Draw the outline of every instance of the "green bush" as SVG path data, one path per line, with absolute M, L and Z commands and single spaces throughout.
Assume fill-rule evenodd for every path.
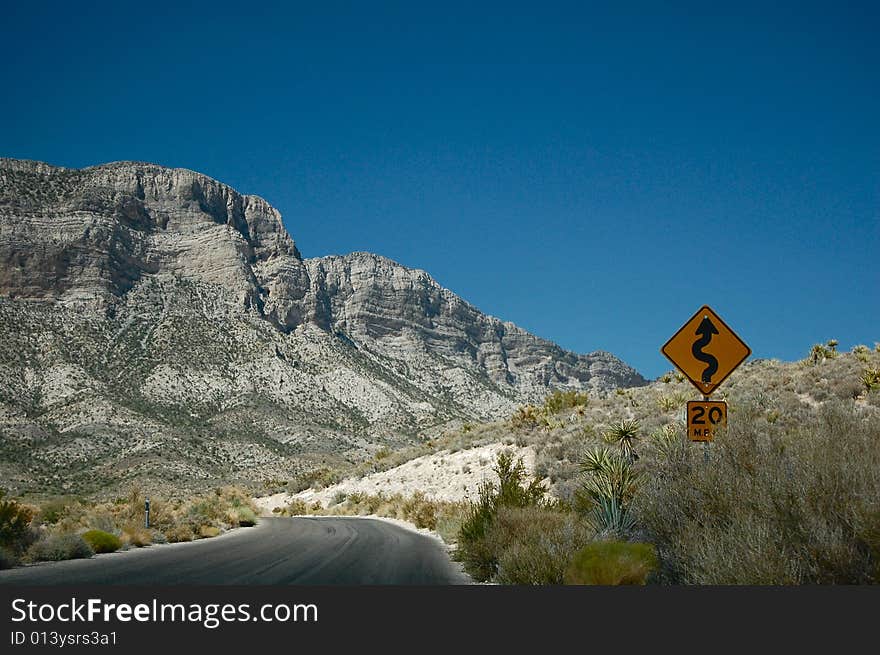
M 7 500 L 5 491 L 0 490 L 0 548 L 8 552 L 11 557 L 15 557 L 25 551 L 36 539 L 36 535 L 30 525 L 33 515 L 31 510 L 12 499 Z
M 82 537 L 95 553 L 108 553 L 118 551 L 122 546 L 122 541 L 116 536 L 102 530 L 93 529 L 84 533 Z
M 644 585 L 649 575 L 658 568 L 658 559 L 655 547 L 650 544 L 613 541 L 599 541 L 586 546 L 575 553 L 565 573 L 564 579 L 566 584 L 579 585 Z
M 477 501 L 470 504 L 467 510 L 459 532 L 459 541 L 458 556 L 470 574 L 477 580 L 488 580 L 494 576 L 498 567 L 498 552 L 487 539 L 488 532 L 500 508 L 505 507 L 519 508 L 545 506 L 544 498 L 546 490 L 538 480 L 533 479 L 526 484 L 527 473 L 521 458 L 514 462 L 513 455 L 506 450 L 498 454 L 494 470 L 499 480 L 498 484 L 487 481 L 480 485 Z
M 40 522 L 48 524 L 56 524 L 63 518 L 67 510 L 69 503 L 62 498 L 55 498 L 42 504 L 39 513 L 38 518 Z
M 204 525 L 199 527 L 198 534 L 198 538 L 212 538 L 218 536 L 220 533 L 220 529 L 213 526 Z
M 518 408 L 511 417 L 510 420 L 512 427 L 517 428 L 533 428 L 538 424 L 539 416 L 539 409 L 531 405 L 527 405 Z
M 544 408 L 547 414 L 554 414 L 564 410 L 573 408 L 578 406 L 583 407 L 587 405 L 589 401 L 589 396 L 585 393 L 580 393 L 576 391 L 566 391 L 556 390 L 544 399 Z
M 257 517 L 254 511 L 247 507 L 241 507 L 237 509 L 237 522 L 239 527 L 251 527 L 255 525 L 257 521 Z
M 92 557 L 94 552 L 87 542 L 79 535 L 71 533 L 62 533 L 49 536 L 34 544 L 29 551 L 30 558 L 34 561 L 57 561 Z

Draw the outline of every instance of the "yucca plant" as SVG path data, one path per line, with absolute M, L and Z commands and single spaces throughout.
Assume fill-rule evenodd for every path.
M 536 426 L 539 420 L 539 409 L 532 405 L 526 405 L 517 409 L 510 420 L 512 427 L 532 427 Z
M 866 345 L 861 344 L 853 347 L 851 351 L 859 361 L 867 362 L 869 358 L 870 350 Z
M 602 498 L 594 508 L 590 520 L 594 529 L 599 533 L 618 534 L 625 534 L 632 531 L 635 527 L 635 520 L 629 509 L 619 504 L 616 498 Z
M 861 380 L 868 392 L 872 391 L 876 389 L 880 389 L 880 369 L 874 369 L 866 368 L 862 375 Z
M 598 531 L 619 534 L 624 534 L 635 526 L 629 511 L 629 506 L 638 488 L 639 475 L 623 456 L 606 448 L 599 448 L 585 453 L 581 466 L 583 478 L 577 494 L 578 506 L 588 515 Z
M 605 442 L 617 445 L 627 462 L 632 463 L 639 458 L 635 451 L 635 442 L 639 439 L 640 424 L 638 420 L 632 419 L 623 419 L 618 423 L 603 434 L 603 439 Z

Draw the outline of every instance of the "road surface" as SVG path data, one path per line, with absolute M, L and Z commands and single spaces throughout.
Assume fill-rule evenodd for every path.
M 43 585 L 74 584 L 166 585 L 189 584 L 291 584 L 410 585 L 465 584 L 470 582 L 450 560 L 442 543 L 438 540 L 382 520 L 347 517 L 298 517 L 294 518 L 263 518 L 256 527 L 239 529 L 218 537 L 189 543 L 163 545 L 96 556 L 90 559 L 38 564 L 0 572 L 0 584 Z

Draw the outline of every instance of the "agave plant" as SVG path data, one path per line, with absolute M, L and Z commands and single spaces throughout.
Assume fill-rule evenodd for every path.
M 607 443 L 616 444 L 620 449 L 624 457 L 629 463 L 633 463 L 638 457 L 635 451 L 635 443 L 639 437 L 640 424 L 638 420 L 632 419 L 624 419 L 603 434 L 603 440 Z

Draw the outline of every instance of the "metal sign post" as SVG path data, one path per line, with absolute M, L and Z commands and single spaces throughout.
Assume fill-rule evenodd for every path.
M 710 462 L 709 445 L 709 440 L 703 441 L 703 446 L 704 462 Z M 704 402 L 710 400 L 709 396 L 704 394 L 702 398 Z
M 150 528 L 150 501 L 149 497 L 146 497 L 145 502 L 145 523 L 144 521 L 145 528 Z

